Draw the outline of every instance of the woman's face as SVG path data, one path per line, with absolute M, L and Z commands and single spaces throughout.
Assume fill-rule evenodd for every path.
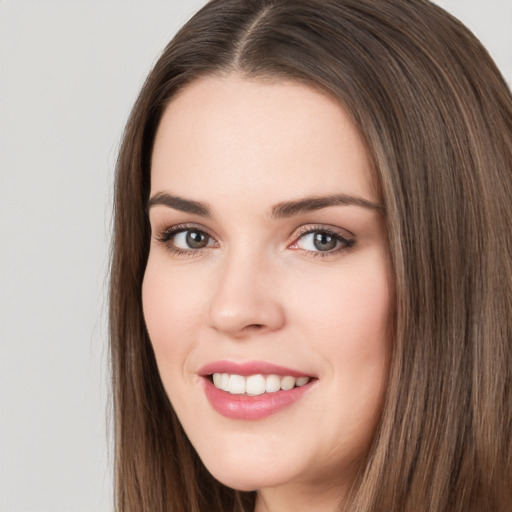
M 372 182 L 370 165 L 361 139 L 343 108 L 328 96 L 300 84 L 254 81 L 233 75 L 223 78 L 204 78 L 190 85 L 169 103 L 158 130 L 152 155 L 149 215 L 153 235 L 143 286 L 144 315 L 163 384 L 188 437 L 209 471 L 224 484 L 237 489 L 296 489 L 301 486 L 323 486 L 338 492 L 342 484 L 350 481 L 373 436 L 380 415 L 387 379 L 391 339 L 389 326 L 392 292 L 386 238 L 378 194 Z

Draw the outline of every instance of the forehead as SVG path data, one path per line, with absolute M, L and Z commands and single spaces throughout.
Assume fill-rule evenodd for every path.
M 152 194 L 161 190 L 168 190 L 200 200 L 209 200 L 214 191 L 217 197 L 264 193 L 268 199 L 278 201 L 305 195 L 322 195 L 340 192 L 361 196 L 374 201 L 379 200 L 373 184 L 369 162 L 363 141 L 344 108 L 332 98 L 312 88 L 293 82 L 265 82 L 234 76 L 210 77 L 198 80 L 181 91 L 167 106 L 157 132 L 152 156 L 151 181 Z

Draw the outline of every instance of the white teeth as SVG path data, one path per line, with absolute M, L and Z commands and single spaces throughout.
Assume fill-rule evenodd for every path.
M 225 391 L 229 391 L 229 374 L 223 373 L 221 376 L 221 380 L 220 389 L 224 390 Z
M 296 378 L 290 376 L 286 376 L 282 378 L 281 383 L 281 389 L 285 390 L 289 390 L 294 388 L 296 382 Z
M 267 393 L 276 392 L 280 390 L 280 377 L 276 375 L 268 375 L 266 379 L 266 391 Z
M 222 374 L 218 373 L 214 373 L 213 376 L 213 382 L 216 388 L 223 389 L 221 384 L 222 380 Z
M 299 387 L 304 385 L 308 383 L 309 381 L 309 377 L 300 377 L 296 379 L 296 386 Z
M 244 394 L 246 391 L 246 380 L 243 376 L 232 374 L 229 378 L 229 387 L 228 391 L 233 394 Z
M 285 376 L 281 377 L 277 375 L 270 375 L 266 376 L 259 374 L 253 375 L 246 377 L 235 374 L 219 373 L 213 373 L 213 383 L 215 387 L 232 394 L 245 394 L 253 396 L 260 395 L 264 393 L 272 393 L 281 390 L 290 390 L 297 386 L 303 386 L 310 381 L 310 377 L 301 377 L 297 378 L 290 376 Z
M 266 388 L 266 383 L 265 378 L 261 375 L 252 375 L 246 379 L 246 393 L 249 395 L 260 395 L 264 393 Z

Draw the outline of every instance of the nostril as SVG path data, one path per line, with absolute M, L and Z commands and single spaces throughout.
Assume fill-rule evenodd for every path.
M 285 323 L 284 312 L 279 302 L 245 292 L 231 296 L 227 292 L 230 290 L 225 289 L 226 294 L 219 292 L 213 298 L 210 306 L 209 317 L 210 326 L 216 330 L 235 337 L 245 334 L 254 333 L 262 333 L 268 330 L 274 331 L 282 327 Z

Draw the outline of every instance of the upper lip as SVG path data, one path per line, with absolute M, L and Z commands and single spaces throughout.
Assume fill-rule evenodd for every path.
M 297 370 L 263 361 L 257 361 L 237 362 L 225 360 L 210 362 L 203 367 L 197 372 L 202 376 L 207 376 L 216 373 L 223 373 L 234 374 L 244 376 L 248 376 L 258 374 L 269 375 L 274 374 L 274 375 L 298 377 L 312 377 L 310 374 Z

